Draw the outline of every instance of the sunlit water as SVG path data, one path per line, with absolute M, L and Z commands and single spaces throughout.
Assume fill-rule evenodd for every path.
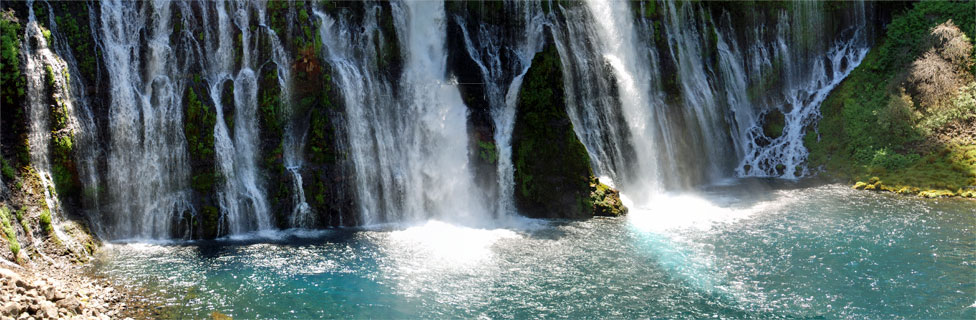
M 533 318 L 537 317 L 822 318 L 976 318 L 976 202 L 956 199 L 928 200 L 853 190 L 840 186 L 778 190 L 736 183 L 697 195 L 661 196 L 651 208 L 633 208 L 628 218 L 597 218 L 586 221 L 518 221 L 497 229 L 472 228 L 433 221 L 421 225 L 274 233 L 203 243 L 113 244 L 104 249 L 95 271 L 117 281 L 158 290 L 179 313 L 200 318 L 216 311 L 238 318 L 308 318 L 312 317 L 371 318 Z

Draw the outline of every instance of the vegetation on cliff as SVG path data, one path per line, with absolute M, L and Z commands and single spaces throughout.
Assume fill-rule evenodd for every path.
M 607 215 L 619 215 L 626 212 L 619 200 L 619 196 L 594 178 L 587 151 L 576 135 L 566 110 L 561 63 L 556 49 L 551 40 L 544 50 L 536 55 L 526 75 L 518 97 L 518 106 L 513 134 L 513 162 L 515 166 L 515 199 L 520 213 L 529 217 L 546 218 L 588 218 L 597 213 Z
M 823 167 L 829 176 L 857 181 L 856 188 L 882 190 L 926 196 L 976 196 L 976 96 L 976 88 L 973 44 L 976 39 L 976 20 L 972 2 L 920 2 L 893 19 L 885 35 L 843 83 L 835 89 L 821 107 L 822 117 L 818 130 L 809 132 L 804 141 L 810 150 L 809 165 Z

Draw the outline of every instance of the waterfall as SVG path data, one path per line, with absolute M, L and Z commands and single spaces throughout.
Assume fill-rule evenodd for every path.
M 281 102 L 286 105 L 283 109 L 285 113 L 282 117 L 290 120 L 284 130 L 283 145 L 283 158 L 285 167 L 291 178 L 293 209 L 290 217 L 289 226 L 299 228 L 312 228 L 315 224 L 315 216 L 306 200 L 302 177 L 300 171 L 304 163 L 303 154 L 307 132 L 307 126 L 300 125 L 294 120 L 305 116 L 294 114 L 292 99 L 292 93 L 291 58 L 285 49 L 279 36 L 272 28 L 268 27 L 266 8 L 261 7 L 257 9 L 259 25 L 264 26 L 263 30 L 267 33 L 271 47 L 271 61 L 275 64 L 280 92 Z
M 349 146 L 354 167 L 359 208 L 365 224 L 430 219 L 450 219 L 459 222 L 471 223 L 489 215 L 484 199 L 479 197 L 468 162 L 467 111 L 456 86 L 447 79 L 445 33 L 446 18 L 443 3 L 427 1 L 390 4 L 405 59 L 403 73 L 399 79 L 386 79 L 377 68 L 377 54 L 371 44 L 375 41 L 393 41 L 389 39 L 373 39 L 380 34 L 375 15 L 367 13 L 361 26 L 355 26 L 344 20 L 336 20 L 320 12 L 315 13 L 322 21 L 320 33 L 344 100 Z M 379 6 L 368 7 L 367 11 L 381 10 Z
M 610 179 L 624 192 L 641 201 L 647 201 L 661 191 L 678 191 L 735 175 L 792 177 L 806 174 L 803 163 L 807 154 L 801 143 L 807 129 L 818 116 L 819 105 L 834 86 L 860 62 L 868 48 L 864 2 L 855 2 L 848 13 L 854 22 L 847 30 L 835 35 L 816 35 L 804 30 L 813 30 L 828 21 L 822 4 L 801 1 L 788 8 L 774 9 L 776 21 L 754 20 L 737 32 L 726 9 L 708 7 L 702 4 L 669 1 L 655 2 L 657 7 L 651 17 L 643 16 L 649 4 L 615 1 L 587 1 L 583 7 L 574 3 L 559 3 L 550 18 L 557 27 L 556 41 L 566 77 L 568 111 L 578 135 L 589 151 L 596 174 Z M 783 137 L 763 137 L 761 115 L 780 108 L 786 116 Z M 763 77 L 779 77 L 783 86 L 770 86 Z M 751 96 L 751 92 L 763 92 L 762 84 L 777 91 L 761 96 Z M 763 41 L 767 32 L 775 32 L 775 42 Z M 751 27 L 755 31 L 743 38 L 735 35 Z M 710 16 L 714 12 L 720 13 L 718 21 Z M 765 144 L 756 142 L 764 139 L 773 140 Z M 737 39 L 744 39 L 749 43 L 739 44 Z
M 65 69 L 61 69 L 71 76 L 65 76 L 65 84 L 70 95 L 68 99 L 70 110 L 67 124 L 73 136 L 73 144 L 76 154 L 73 158 L 79 177 L 82 186 L 98 186 L 102 180 L 98 170 L 99 163 L 98 158 L 102 152 L 99 142 L 98 129 L 88 96 L 88 83 L 97 79 L 86 79 L 79 68 L 78 63 L 66 37 L 60 32 L 56 19 L 49 19 L 48 24 L 55 40 L 53 44 L 48 44 L 59 57 L 63 59 Z M 88 209 L 86 213 L 90 215 L 89 221 L 98 221 L 100 215 L 98 193 L 97 187 L 81 189 Z M 90 16 L 94 15 L 92 5 L 86 4 Z M 103 225 L 95 225 L 97 229 Z
M 186 144 L 182 129 L 182 95 L 186 68 L 174 59 L 170 40 L 170 2 L 162 1 L 140 4 L 116 0 L 101 2 L 102 42 L 111 89 L 109 107 L 109 138 L 107 186 L 113 202 L 107 210 L 115 222 L 108 232 L 113 237 L 161 238 L 169 236 L 174 215 L 190 209 L 189 196 L 186 191 L 188 178 Z M 150 12 L 154 19 L 147 21 Z M 139 46 L 144 43 L 145 51 Z
M 218 223 L 217 234 L 238 234 L 284 226 L 310 228 L 345 217 L 349 225 L 442 219 L 474 224 L 510 216 L 516 212 L 511 140 L 522 79 L 550 31 L 562 63 L 567 110 L 576 134 L 588 151 L 594 172 L 643 206 L 662 193 L 686 191 L 737 176 L 796 178 L 809 175 L 803 139 L 814 137 L 821 102 L 865 56 L 870 45 L 870 4 L 861 1 L 828 6 L 810 1 L 747 7 L 729 3 L 661 1 L 504 2 L 451 8 L 439 1 L 320 3 L 289 2 L 268 13 L 267 2 L 239 0 L 217 2 L 108 0 L 86 4 L 97 65 L 94 74 L 82 74 L 67 30 L 58 30 L 56 7 L 46 3 L 52 38 L 46 37 L 30 3 L 24 43 L 31 161 L 44 186 L 49 209 L 54 213 L 61 205 L 55 191 L 58 150 L 51 145 L 67 133 L 73 138 L 72 158 L 86 215 L 99 235 L 109 239 L 140 239 L 196 236 L 203 212 Z M 200 97 L 214 142 L 212 155 L 191 155 L 184 120 L 185 97 L 190 90 Z M 261 131 L 258 97 L 264 68 L 276 70 L 280 101 L 281 137 Z M 309 54 L 296 46 L 319 40 L 313 47 L 330 77 L 322 96 L 296 81 L 305 75 L 292 68 Z M 336 110 L 314 110 L 317 118 L 335 126 L 325 135 L 341 144 L 315 158 L 306 155 L 306 145 L 323 148 L 321 129 L 312 130 L 306 105 L 296 100 L 311 95 L 314 100 L 338 101 Z M 471 158 L 490 138 L 494 143 L 493 167 Z M 278 157 L 261 149 L 280 138 L 282 171 L 264 169 Z M 199 191 L 195 183 L 201 170 L 215 174 L 213 190 Z M 484 92 L 473 107 L 464 105 L 469 84 Z M 782 133 L 774 136 L 763 127 L 782 114 Z M 354 200 L 322 201 L 346 188 Z M 51 117 L 52 103 L 66 111 L 67 122 Z M 285 16 L 288 25 L 277 33 L 269 21 Z M 318 28 L 312 39 L 300 28 L 310 21 Z M 295 20 L 310 8 L 314 21 Z M 454 60 L 476 69 L 459 73 Z M 469 81 L 461 88 L 451 72 Z
M 380 35 L 375 15 L 366 15 L 361 27 L 344 20 L 336 20 L 316 10 L 315 14 L 321 21 L 319 32 L 328 60 L 334 71 L 334 77 L 342 96 L 346 110 L 347 137 L 355 173 L 355 186 L 358 198 L 358 208 L 366 223 L 377 223 L 386 220 L 385 213 L 400 211 L 396 204 L 399 191 L 394 191 L 403 187 L 403 182 L 394 180 L 394 156 L 396 152 L 393 140 L 397 131 L 394 117 L 396 109 L 393 93 L 393 83 L 383 78 L 375 67 L 378 54 L 372 45 L 374 36 Z M 380 10 L 379 6 L 371 6 L 368 10 Z
M 40 193 L 44 196 L 43 210 L 47 211 L 51 220 L 51 225 L 56 237 L 69 247 L 75 249 L 80 247 L 74 239 L 67 236 L 61 228 L 62 212 L 62 205 L 57 194 L 52 163 L 52 142 L 61 144 L 66 142 L 56 141 L 67 136 L 69 146 L 74 132 L 79 132 L 79 123 L 73 120 L 76 114 L 75 97 L 71 91 L 70 77 L 68 63 L 51 50 L 53 45 L 40 27 L 33 9 L 33 2 L 28 2 L 29 12 L 22 45 L 25 61 L 26 91 L 29 124 L 28 137 L 31 165 L 40 181 Z M 51 117 L 54 108 L 61 109 L 58 113 L 65 117 L 60 119 Z M 59 122 L 61 127 L 57 132 L 52 131 L 52 125 Z
M 51 138 L 50 123 L 49 91 L 51 96 L 56 95 L 61 99 L 65 98 L 63 73 L 64 69 L 64 63 L 52 53 L 35 17 L 32 2 L 29 7 L 30 13 L 24 36 L 25 65 L 27 82 L 27 99 L 30 123 L 28 140 L 31 146 L 30 151 L 30 159 L 33 167 L 40 179 L 46 207 L 52 213 L 57 213 L 56 198 L 52 192 L 54 185 L 51 174 L 50 151 Z M 45 77 L 49 77 L 53 85 L 48 88 Z M 51 70 L 50 76 L 45 70 Z M 71 103 L 63 100 L 62 103 Z
M 659 140 L 654 134 L 656 114 L 660 110 L 661 102 L 653 100 L 655 96 L 651 86 L 653 72 L 647 54 L 638 49 L 639 40 L 632 19 L 627 19 L 630 15 L 629 3 L 608 1 L 587 1 L 586 5 L 592 15 L 595 30 L 591 30 L 589 37 L 599 43 L 596 54 L 603 63 L 610 68 L 614 77 L 619 103 L 630 137 L 633 155 L 626 175 L 619 175 L 614 172 L 597 172 L 601 175 L 609 173 L 617 186 L 642 198 L 658 191 L 660 182 L 658 174 L 661 170 L 655 155 L 659 150 Z
M 849 14 L 853 23 L 843 31 L 843 37 L 829 42 L 822 41 L 818 43 L 830 43 L 824 54 L 815 54 L 787 45 L 788 41 L 798 42 L 806 31 L 822 25 L 823 17 L 818 14 L 818 3 L 805 3 L 792 19 L 797 22 L 793 24 L 787 23 L 790 18 L 784 14 L 779 17 L 781 25 L 791 26 L 796 30 L 782 30 L 777 36 L 776 54 L 792 68 L 784 77 L 784 84 L 779 95 L 783 99 L 770 101 L 761 109 L 777 109 L 784 114 L 785 124 L 781 137 L 766 137 L 761 126 L 756 124 L 748 128 L 742 144 L 745 148 L 741 162 L 735 170 L 741 176 L 779 177 L 793 179 L 807 175 L 811 172 L 805 165 L 808 152 L 803 144 L 804 136 L 815 122 L 820 118 L 819 107 L 831 90 L 839 84 L 866 57 L 870 44 L 868 36 L 867 14 L 864 1 L 853 2 L 853 10 Z M 771 62 L 776 57 L 762 57 L 763 67 L 772 68 Z M 764 55 L 771 51 L 754 50 Z M 806 41 L 819 41 L 823 39 L 813 38 Z M 756 143 L 768 139 L 765 144 Z
M 394 11 L 407 10 L 402 14 L 394 15 L 398 28 L 402 32 L 401 41 L 406 49 L 404 74 L 400 80 L 403 91 L 402 103 L 408 118 L 402 135 L 406 161 L 405 180 L 407 185 L 404 213 L 408 219 L 431 217 L 454 220 L 468 223 L 487 216 L 484 200 L 477 196 L 478 191 L 468 164 L 467 110 L 456 86 L 447 80 L 445 32 L 446 21 L 444 4 L 439 2 L 421 1 L 404 3 L 406 9 L 394 4 Z
M 220 192 L 220 206 L 226 218 L 227 229 L 232 235 L 248 231 L 271 229 L 270 213 L 256 159 L 258 151 L 257 98 L 258 83 L 252 64 L 252 57 L 255 53 L 249 49 L 251 35 L 249 29 L 248 1 L 239 1 L 231 8 L 225 8 L 225 3 L 219 2 L 215 4 L 218 24 L 216 35 L 206 31 L 204 39 L 211 43 L 215 37 L 217 46 L 205 71 L 209 82 L 211 99 L 215 103 L 217 114 L 217 124 L 214 130 L 214 140 L 218 169 L 225 179 Z M 227 83 L 233 83 L 234 130 L 232 138 L 223 110 L 221 95 Z M 242 58 L 241 69 L 235 73 L 232 65 L 235 58 L 233 36 L 231 27 L 236 24 L 241 32 Z M 234 14 L 232 21 L 228 14 L 232 9 Z
M 514 201 L 514 167 L 512 161 L 512 148 L 511 139 L 514 126 L 518 93 L 524 76 L 530 66 L 535 53 L 541 50 L 541 46 L 544 42 L 543 32 L 546 21 L 539 3 L 510 2 L 505 4 L 513 7 L 519 21 L 509 23 L 523 27 L 513 32 L 521 35 L 517 42 L 509 45 L 505 42 L 502 27 L 483 21 L 470 25 L 462 17 L 455 17 L 464 37 L 464 46 L 468 55 L 478 66 L 489 105 L 494 131 L 494 139 L 498 154 L 497 161 L 497 183 L 499 187 L 494 213 L 496 217 L 503 217 L 516 212 Z M 515 58 L 507 64 L 503 62 L 505 51 L 513 51 Z

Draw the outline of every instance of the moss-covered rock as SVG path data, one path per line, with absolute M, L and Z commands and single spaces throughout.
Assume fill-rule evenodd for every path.
M 192 238 L 202 238 L 211 239 L 221 235 L 218 229 L 220 216 L 219 211 L 215 206 L 217 202 L 215 197 L 222 177 L 217 171 L 214 141 L 214 128 L 216 124 L 216 109 L 214 105 L 208 103 L 209 99 L 201 99 L 207 96 L 204 84 L 199 81 L 199 77 L 195 77 L 186 90 L 184 97 L 184 135 L 186 139 L 191 174 L 190 179 L 190 185 L 194 193 L 195 207 L 200 208 L 195 216 L 190 212 L 184 212 L 175 234 L 186 235 Z
M 624 206 L 620 196 L 619 191 L 599 182 L 599 179 L 592 179 L 590 185 L 592 190 L 590 200 L 592 202 L 593 212 L 593 216 L 620 216 L 626 214 L 629 210 Z
M 615 191 L 595 182 L 586 149 L 576 136 L 566 110 L 561 61 L 550 37 L 549 43 L 542 52 L 538 53 L 525 77 L 518 99 L 518 107 L 512 141 L 514 153 L 512 158 L 515 165 L 515 199 L 519 212 L 526 216 L 540 218 L 568 218 L 575 219 L 592 217 L 596 213 L 608 215 L 618 215 L 625 212 Z
M 765 136 L 774 139 L 780 137 L 783 133 L 785 126 L 785 116 L 779 109 L 773 109 L 764 114 L 763 118 L 762 123 L 763 132 Z

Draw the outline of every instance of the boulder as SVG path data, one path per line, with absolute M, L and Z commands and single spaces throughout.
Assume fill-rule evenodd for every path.
M 53 319 L 58 319 L 58 309 L 56 305 L 52 302 L 48 301 L 42 301 L 40 304 L 40 308 L 38 314 L 42 317 Z
M 4 315 L 16 315 L 22 312 L 22 309 L 20 305 L 12 301 L 9 301 L 5 303 L 0 308 L 0 312 Z
M 82 309 L 80 301 L 74 297 L 68 297 L 57 302 L 57 306 L 65 309 L 71 312 L 76 314 L 81 313 Z
M 550 34 L 545 49 L 537 54 L 523 79 L 523 84 L 518 96 L 518 104 L 512 137 L 512 155 L 515 168 L 515 201 L 520 213 L 533 218 L 560 218 L 579 219 L 592 217 L 592 207 L 587 204 L 591 191 L 589 183 L 593 175 L 587 151 L 576 135 L 566 109 L 562 70 L 562 64 Z

